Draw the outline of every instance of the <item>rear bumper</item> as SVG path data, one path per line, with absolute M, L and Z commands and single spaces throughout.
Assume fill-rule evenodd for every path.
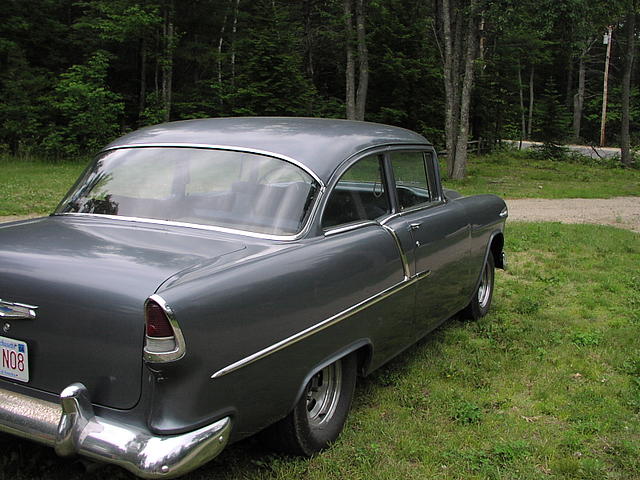
M 116 464 L 143 478 L 173 478 L 187 473 L 217 456 L 227 444 L 231 430 L 231 421 L 228 417 L 190 432 L 174 435 L 155 435 L 144 429 L 116 422 L 96 416 L 84 385 L 76 383 L 69 386 L 62 391 L 59 404 L 0 389 L 0 430 L 12 434 L 52 446 L 60 456 L 80 454 L 99 461 Z

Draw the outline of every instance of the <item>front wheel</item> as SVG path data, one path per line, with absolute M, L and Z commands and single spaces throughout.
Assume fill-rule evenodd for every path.
M 353 397 L 356 379 L 357 368 L 355 355 L 349 355 L 331 364 L 315 374 L 307 384 L 299 401 L 289 415 L 266 430 L 264 436 L 270 447 L 283 452 L 296 455 L 311 456 L 328 447 L 338 436 L 342 430 L 348 414 Z
M 476 320 L 484 316 L 488 313 L 491 304 L 494 287 L 495 268 L 493 255 L 490 251 L 483 267 L 480 281 L 476 290 L 470 302 L 462 312 L 462 316 L 469 319 Z

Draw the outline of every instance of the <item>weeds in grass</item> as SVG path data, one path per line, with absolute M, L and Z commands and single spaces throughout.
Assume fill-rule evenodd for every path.
M 640 169 L 632 169 L 612 168 L 618 164 L 613 160 L 596 161 L 586 157 L 579 162 L 577 158 L 569 158 L 562 161 L 532 157 L 531 152 L 505 150 L 478 157 L 470 156 L 465 179 L 456 181 L 445 179 L 445 185 L 464 194 L 494 193 L 507 198 L 608 198 L 629 195 L 640 195 Z M 441 164 L 441 171 L 445 173 L 444 160 Z
M 601 334 L 597 332 L 576 332 L 573 336 L 571 341 L 575 345 L 579 347 L 583 347 L 596 346 L 600 344 L 601 338 Z

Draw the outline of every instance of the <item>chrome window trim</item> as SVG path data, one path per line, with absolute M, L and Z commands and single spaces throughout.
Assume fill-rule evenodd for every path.
M 100 153 L 119 149 L 138 148 L 166 148 L 170 147 L 179 148 L 191 148 L 217 150 L 233 151 L 245 153 L 249 153 L 266 156 L 282 160 L 292 164 L 300 168 L 310 175 L 313 179 L 317 181 L 321 188 L 325 187 L 324 183 L 316 173 L 304 164 L 288 156 L 269 151 L 226 145 L 197 144 L 195 143 L 147 143 L 143 144 L 132 144 L 116 145 L 104 148 Z
M 339 225 L 341 226 L 331 227 L 324 229 L 324 236 L 327 237 L 338 234 L 362 228 L 370 226 L 379 226 L 378 222 L 371 220 L 364 221 L 358 221 L 357 223 L 345 224 Z
M 397 197 L 399 211 L 392 213 L 392 216 L 399 215 L 408 212 L 412 212 L 447 202 L 442 193 L 442 186 L 438 168 L 434 168 L 434 162 L 437 162 L 437 154 L 433 148 L 434 147 L 422 149 L 399 149 L 391 150 L 387 153 L 389 164 L 393 174 L 394 183 L 393 188 L 397 196 L 398 185 L 395 181 L 395 174 L 393 168 L 393 161 L 391 156 L 394 152 L 417 151 L 422 154 L 425 177 L 428 185 L 429 196 L 434 197 L 425 202 L 403 209 L 399 203 L 399 198 Z M 430 159 L 426 158 L 428 153 L 431 157 Z
M 319 185 L 318 193 L 304 225 L 298 233 L 289 235 L 282 235 L 268 234 L 220 226 L 140 217 L 71 212 L 53 213 L 52 216 L 63 216 L 67 215 L 74 216 L 100 217 L 132 222 L 137 222 L 160 225 L 184 227 L 245 236 L 261 239 L 279 241 L 293 241 L 298 240 L 307 235 L 311 228 L 314 218 L 326 191 L 326 187 L 324 183 L 315 173 L 303 164 L 289 157 L 275 153 L 254 149 L 220 145 L 193 144 L 183 143 L 152 143 L 139 145 L 119 145 L 103 149 L 100 153 L 128 148 L 165 147 L 213 149 L 242 152 L 268 156 L 288 162 L 300 168 L 313 177 Z
M 301 341 L 356 314 L 365 309 L 412 285 L 416 282 L 428 276 L 432 271 L 425 271 L 410 278 L 406 277 L 398 283 L 320 322 L 282 340 L 233 363 L 213 373 L 209 378 L 216 379 L 240 369 Z
M 383 225 L 396 218 L 401 217 L 408 214 L 442 205 L 448 203 L 444 200 L 438 200 L 431 202 L 427 203 L 418 205 L 386 216 L 379 221 L 380 224 Z
M 180 327 L 175 317 L 175 314 L 165 300 L 159 294 L 152 294 L 145 302 L 145 311 L 148 303 L 152 301 L 158 304 L 165 313 L 174 332 L 175 342 L 175 347 L 173 350 L 165 352 L 155 352 L 147 350 L 146 345 L 143 350 L 143 357 L 145 361 L 153 363 L 160 363 L 178 360 L 186 354 L 186 344 Z
M 403 249 L 399 238 L 396 232 L 390 227 L 384 224 L 380 224 L 386 231 L 390 233 L 394 240 L 397 248 L 399 252 L 403 268 L 405 279 L 409 279 L 411 276 L 411 272 L 410 267 L 406 253 Z

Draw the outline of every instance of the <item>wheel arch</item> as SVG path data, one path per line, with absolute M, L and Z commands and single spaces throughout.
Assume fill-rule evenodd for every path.
M 304 378 L 302 382 L 298 387 L 294 402 L 289 408 L 288 412 L 292 411 L 300 400 L 307 385 L 313 376 L 328 366 L 337 361 L 352 354 L 357 355 L 356 361 L 358 374 L 362 376 L 367 372 L 371 363 L 373 354 L 373 345 L 370 339 L 366 338 L 357 340 L 329 355 L 315 365 Z
M 504 235 L 502 231 L 498 232 L 495 232 L 490 239 L 489 246 L 489 250 L 493 256 L 495 266 L 504 270 L 506 267 L 503 254 L 504 242 Z M 485 256 L 485 262 L 486 260 L 486 254 Z
M 483 259 L 483 267 L 489 255 L 493 256 L 495 267 L 504 269 L 506 265 L 503 258 L 502 251 L 504 244 L 504 236 L 502 231 L 496 231 L 491 234 Z M 474 284 L 473 292 L 476 291 L 482 278 L 482 268 L 480 270 Z M 471 297 L 467 300 L 470 301 Z

